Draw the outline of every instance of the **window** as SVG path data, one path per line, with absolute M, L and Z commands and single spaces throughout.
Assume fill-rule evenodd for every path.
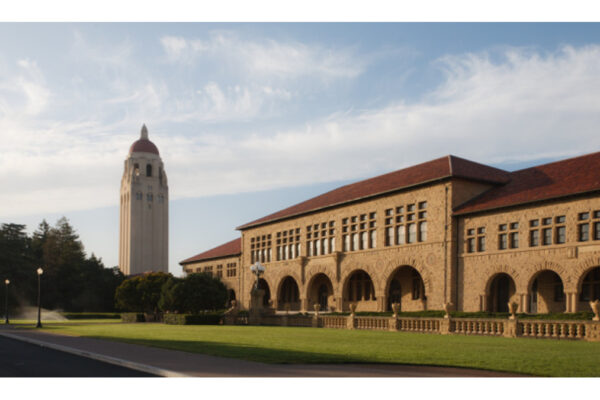
M 376 248 L 376 212 L 371 212 L 342 219 L 342 232 L 353 232 L 349 235 L 347 234 L 342 235 L 343 245 L 343 251 L 351 251 L 364 250 Z M 394 210 L 388 209 L 385 214 L 390 213 Z M 386 241 L 390 239 L 387 237 Z
M 501 250 L 507 249 L 507 234 L 505 233 L 499 235 L 499 241 L 498 248 Z
M 391 208 L 385 211 L 386 237 L 385 246 L 400 245 L 410 243 L 423 242 L 427 241 L 428 236 L 427 215 L 427 201 L 423 201 L 415 203 Z
M 218 278 L 222 278 L 223 276 L 223 265 L 217 265 L 216 268 L 216 275 Z
M 485 251 L 486 246 L 485 237 L 485 231 L 486 233 L 485 227 L 480 227 L 476 229 L 473 228 L 467 229 L 466 234 L 467 237 L 466 242 L 466 249 L 467 253 L 481 252 Z
M 504 250 L 509 248 L 514 249 L 519 247 L 519 231 L 518 233 L 519 223 L 517 222 L 513 222 L 508 224 L 500 224 L 498 229 L 501 233 L 499 234 L 498 247 L 499 250 Z
M 543 245 L 551 245 L 552 243 L 552 229 L 550 228 L 545 228 L 542 230 L 543 236 Z
M 408 232 L 407 243 L 412 243 L 416 242 L 416 224 L 412 223 L 408 224 L 407 225 Z
M 288 229 L 278 232 L 276 232 L 275 236 L 276 256 L 277 261 L 292 259 L 300 256 L 300 254 L 297 250 L 299 245 L 300 239 L 300 228 L 291 228 L 293 229 Z M 306 237 L 311 237 L 310 232 Z
M 423 242 L 427 240 L 427 221 L 423 221 L 419 222 L 419 242 Z
M 146 167 L 146 176 L 148 177 L 152 177 L 152 166 L 151 164 L 147 164 Z
M 531 230 L 530 233 L 530 247 L 534 247 L 539 245 L 539 230 Z
M 237 272 L 236 267 L 236 263 L 228 263 L 227 266 L 227 271 L 226 273 L 227 277 L 235 277 Z
M 591 234 L 591 240 L 600 240 L 600 210 L 597 210 L 592 213 L 588 212 L 583 212 L 578 214 L 578 218 L 579 222 L 578 227 L 578 241 L 582 242 L 590 240 L 590 232 Z
M 474 253 L 475 251 L 475 238 L 473 237 L 467 239 L 467 252 L 470 253 Z
M 272 257 L 271 242 L 271 234 L 266 234 L 264 235 L 259 235 L 251 238 L 250 247 L 251 259 L 251 263 L 255 263 L 256 261 L 263 262 L 270 262 Z

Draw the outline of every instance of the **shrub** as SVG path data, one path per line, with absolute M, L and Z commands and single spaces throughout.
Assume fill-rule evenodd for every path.
M 123 281 L 116 291 L 115 300 L 117 308 L 125 311 L 154 313 L 158 311 L 158 304 L 161 297 L 161 292 L 162 286 L 172 277 L 169 273 L 157 272 L 155 273 L 149 273 L 133 277 Z
M 212 313 L 192 314 L 174 314 L 170 313 L 164 314 L 163 319 L 164 324 L 178 325 L 216 325 L 220 324 L 223 314 L 219 312 L 220 313 L 216 313 Z
M 121 318 L 121 314 L 115 313 L 70 313 L 66 312 L 60 314 L 69 320 L 90 319 L 117 319 Z
M 216 310 L 223 309 L 228 299 L 228 295 L 225 285 L 218 279 L 206 273 L 195 273 L 189 275 L 182 279 L 178 278 L 170 278 L 163 287 L 159 304 L 163 311 L 177 312 L 181 314 L 199 314 L 207 310 Z
M 145 317 L 143 313 L 122 313 L 121 316 L 122 322 L 126 323 L 130 323 L 145 322 Z

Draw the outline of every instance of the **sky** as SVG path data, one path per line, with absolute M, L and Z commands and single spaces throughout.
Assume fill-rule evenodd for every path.
M 35 23 L 2 23 L 0 27 L 0 223 L 25 223 L 31 233 L 44 218 L 52 224 L 64 214 L 79 233 L 88 253 L 101 257 L 108 268 L 118 264 L 118 202 L 123 163 L 144 122 L 160 152 L 169 179 L 170 209 L 170 272 L 181 275 L 180 261 L 239 236 L 235 227 L 339 186 L 450 154 L 511 170 L 600 150 L 600 23 Z

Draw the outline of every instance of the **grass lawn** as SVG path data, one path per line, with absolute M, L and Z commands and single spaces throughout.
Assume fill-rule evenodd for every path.
M 184 326 L 157 324 L 101 324 L 45 323 L 43 330 L 63 334 L 97 338 L 240 359 L 270 363 L 391 363 L 467 367 L 544 376 L 600 376 L 600 343 L 563 340 L 485 337 L 453 335 L 444 336 L 440 335 L 396 332 L 253 326 Z

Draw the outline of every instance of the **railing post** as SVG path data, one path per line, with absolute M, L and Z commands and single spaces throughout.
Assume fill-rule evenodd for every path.
M 355 329 L 355 319 L 356 303 L 351 303 L 349 306 L 351 313 L 348 318 L 346 322 L 347 322 L 347 324 L 346 328 L 349 329 Z
M 517 337 L 518 333 L 518 321 L 516 316 L 516 312 L 518 308 L 518 303 L 513 302 L 509 302 L 508 305 L 510 314 L 509 319 L 505 321 L 504 332 L 504 337 Z
M 398 312 L 400 308 L 400 304 L 398 303 L 393 303 L 392 305 L 393 315 L 390 319 L 388 329 L 391 331 L 397 331 L 399 327 L 398 320 Z
M 313 314 L 312 323 L 312 327 L 319 327 L 319 316 L 320 304 L 316 303 L 313 306 L 315 313 Z

